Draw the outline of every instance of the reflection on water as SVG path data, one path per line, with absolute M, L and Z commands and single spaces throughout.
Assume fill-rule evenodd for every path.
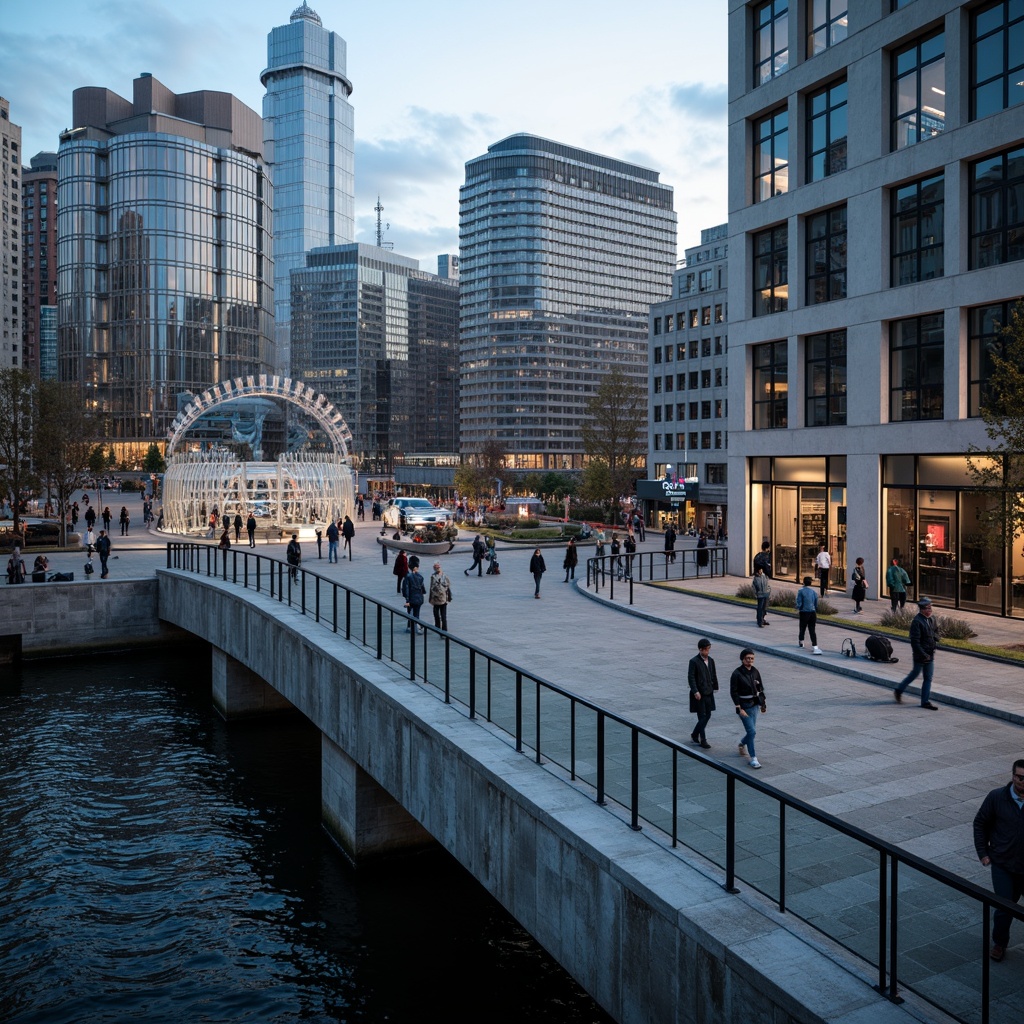
M 227 728 L 211 709 L 208 678 L 192 656 L 86 659 L 2 672 L 0 695 L 0 1020 L 21 1024 L 116 1021 L 426 1021 L 607 1022 L 608 1018 L 454 861 L 440 851 L 405 858 L 371 870 L 353 871 L 319 827 L 319 735 L 306 721 L 292 718 Z

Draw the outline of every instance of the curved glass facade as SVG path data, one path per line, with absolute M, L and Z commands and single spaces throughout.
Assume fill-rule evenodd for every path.
M 676 218 L 671 187 L 659 183 L 657 172 L 532 136 L 517 135 L 489 147 L 488 154 L 469 162 L 460 197 L 461 298 L 460 413 L 463 452 L 473 455 L 489 440 L 497 440 L 508 452 L 511 467 L 527 469 L 568 469 L 582 466 L 582 428 L 587 404 L 604 375 L 615 366 L 647 386 L 649 306 L 669 297 L 676 256 Z
M 60 378 L 83 381 L 106 438 L 125 449 L 164 441 L 178 409 L 178 394 L 200 391 L 222 380 L 266 371 L 272 367 L 272 253 L 270 237 L 272 190 L 262 163 L 242 153 L 167 134 L 147 132 L 117 136 L 104 142 L 77 138 L 61 144 L 58 159 L 58 345 Z

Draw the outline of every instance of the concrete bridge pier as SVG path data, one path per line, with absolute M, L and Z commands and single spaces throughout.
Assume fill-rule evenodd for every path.
M 361 864 L 376 857 L 418 849 L 436 843 L 425 828 L 339 746 L 322 733 L 322 818 L 325 828 L 355 864 Z
M 257 674 L 222 650 L 214 646 L 212 650 L 212 700 L 219 714 L 227 721 L 281 712 L 296 710 L 291 703 Z

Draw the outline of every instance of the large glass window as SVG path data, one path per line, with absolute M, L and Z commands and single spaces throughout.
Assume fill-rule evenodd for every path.
M 892 196 L 891 248 L 892 252 L 891 284 L 895 286 L 944 276 L 944 176 L 940 174 L 893 189 Z
M 759 85 L 783 73 L 788 67 L 788 14 L 789 0 L 768 0 L 755 6 L 753 11 L 754 25 L 754 85 Z
M 940 419 L 943 415 L 943 330 L 941 313 L 892 322 L 890 326 L 890 421 L 902 421 Z
M 784 107 L 755 122 L 754 129 L 754 172 L 753 195 L 754 202 L 759 202 L 788 191 L 788 112 Z
M 806 57 L 811 57 L 846 38 L 848 29 L 848 0 L 806 0 L 808 32 Z
M 848 87 L 845 79 L 808 96 L 807 108 L 807 182 L 816 180 L 847 169 L 847 107 Z
M 847 341 L 845 329 L 808 336 L 805 342 L 806 390 L 806 426 L 846 425 L 847 420 Z
M 847 293 L 847 209 L 845 205 L 808 216 L 806 227 L 806 284 L 805 303 L 811 305 L 845 297 Z
M 788 308 L 788 251 L 787 228 L 784 224 L 753 235 L 754 269 L 754 302 L 753 315 L 757 316 L 783 311 Z
M 997 0 L 974 10 L 971 15 L 970 116 L 972 120 L 990 115 L 1024 101 L 1024 4 L 1019 0 Z
M 753 429 L 784 428 L 788 427 L 788 372 L 787 365 L 788 343 L 784 340 L 758 345 L 753 348 Z
M 1024 145 L 970 164 L 969 186 L 970 190 L 970 268 L 975 269 L 1024 259 Z
M 1006 302 L 971 309 L 969 315 L 968 348 L 968 417 L 977 417 L 981 415 L 981 408 L 986 399 L 986 385 L 993 371 L 992 356 L 999 353 L 1002 345 L 1001 330 L 1009 321 L 1012 305 Z
M 940 31 L 894 52 L 892 56 L 893 87 L 892 92 L 892 148 L 898 150 L 940 134 L 945 128 L 945 72 L 944 33 Z

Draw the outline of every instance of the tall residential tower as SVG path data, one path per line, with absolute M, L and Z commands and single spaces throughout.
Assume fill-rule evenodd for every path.
M 547 470 L 578 469 L 583 465 L 582 431 L 586 405 L 605 375 L 614 367 L 647 386 L 649 306 L 669 297 L 676 256 L 676 225 L 672 188 L 660 183 L 658 172 L 527 134 L 516 134 L 489 147 L 487 154 L 469 161 L 460 195 L 461 419 L 463 453 L 471 457 L 493 440 L 506 451 L 509 468 Z
M 0 96 L 0 199 L 2 203 L 2 220 L 0 224 L 0 307 L 2 311 L 2 331 L 0 335 L 0 364 L 4 369 L 24 366 L 22 349 L 21 270 L 21 141 L 22 129 L 10 121 L 10 108 L 7 100 Z
M 314 248 L 354 242 L 354 111 L 348 100 L 353 86 L 346 76 L 346 41 L 324 28 L 317 13 L 304 2 L 292 13 L 289 24 L 272 29 L 268 37 L 268 66 L 260 76 L 266 90 L 263 105 L 266 158 L 270 164 L 274 190 L 275 326 L 278 369 L 290 373 L 291 271 L 305 266 L 305 254 Z

